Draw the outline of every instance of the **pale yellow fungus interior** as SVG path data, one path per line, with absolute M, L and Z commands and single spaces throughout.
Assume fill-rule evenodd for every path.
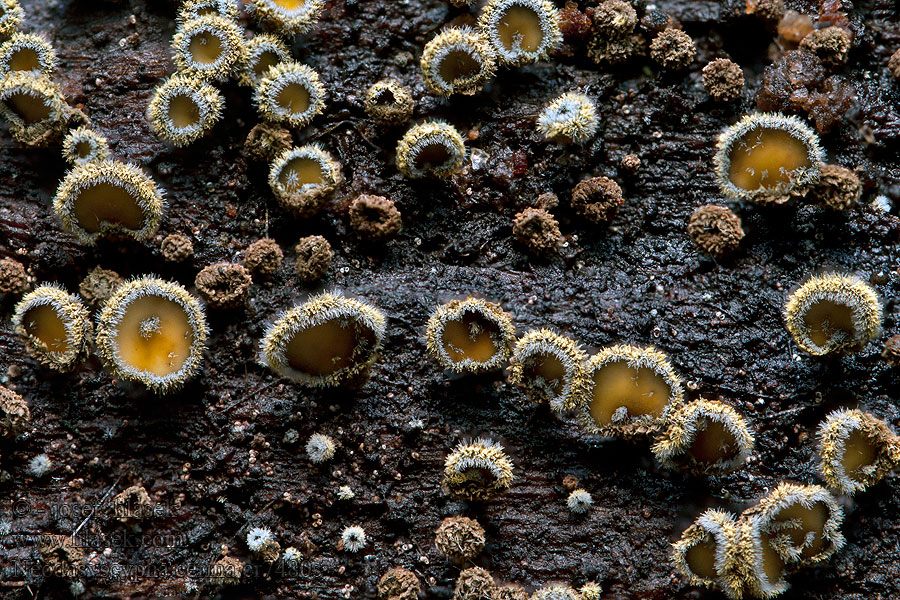
M 76 221 L 81 228 L 90 233 L 99 232 L 104 222 L 119 224 L 128 229 L 137 230 L 141 228 L 144 220 L 144 214 L 136 199 L 125 188 L 107 183 L 98 183 L 83 190 L 73 202 L 72 211 Z
M 844 337 L 850 338 L 853 334 L 853 327 L 852 310 L 848 306 L 825 300 L 821 300 L 813 304 L 802 317 L 808 329 L 809 338 L 818 346 L 823 347 L 831 341 L 841 341 L 834 339 L 836 334 L 840 334 Z
M 810 508 L 806 508 L 798 503 L 790 506 L 780 511 L 774 518 L 782 521 L 787 520 L 800 519 L 800 526 L 785 531 L 790 536 L 792 545 L 798 547 L 803 546 L 808 533 L 813 531 L 814 535 L 811 544 L 803 549 L 802 556 L 808 559 L 821 551 L 825 543 L 822 536 L 829 512 L 827 506 L 821 502 L 817 502 Z
M 280 63 L 280 57 L 275 53 L 270 51 L 266 51 L 259 54 L 253 67 L 253 71 L 256 76 L 261 76 L 268 71 L 269 68 Z
M 750 131 L 734 144 L 728 157 L 730 163 L 729 178 L 734 185 L 745 190 L 756 190 L 760 188 L 774 189 L 780 184 L 789 184 L 795 176 L 797 169 L 811 166 L 809 151 L 804 143 L 789 133 L 779 129 L 756 128 Z
M 305 8 L 307 0 L 273 0 L 273 3 L 277 6 L 289 10 L 297 10 Z
M 771 585 L 781 581 L 784 566 L 783 560 L 771 544 L 769 538 L 765 535 L 761 535 L 762 557 L 762 567 L 767 579 Z
M 321 324 L 301 330 L 294 335 L 287 344 L 285 355 L 289 366 L 296 371 L 312 376 L 328 376 L 353 365 L 360 350 L 371 345 L 373 338 L 372 332 L 350 324 L 343 324 L 336 318 Z
M 593 398 L 590 409 L 592 416 L 598 425 L 607 425 L 613 422 L 615 412 L 625 406 L 628 416 L 652 415 L 661 416 L 669 400 L 671 389 L 663 377 L 648 368 L 635 369 L 623 361 L 613 361 L 595 370 L 594 375 Z
M 216 36 L 209 32 L 200 32 L 191 37 L 189 44 L 189 52 L 193 61 L 200 64 L 210 64 L 214 63 L 221 57 L 223 50 L 223 45 L 220 39 Z
M 196 13 L 199 18 L 199 16 L 214 15 L 220 14 L 214 6 L 209 6 L 198 9 Z
M 283 109 L 293 114 L 301 114 L 307 111 L 310 106 L 310 91 L 298 83 L 290 83 L 283 88 L 278 94 L 276 98 L 277 104 Z
M 22 48 L 10 56 L 9 71 L 27 71 L 40 69 L 40 63 L 38 53 L 32 48 Z
M 48 305 L 41 305 L 27 310 L 23 316 L 22 322 L 27 333 L 45 346 L 50 352 L 67 352 L 70 347 L 64 322 L 53 307 Z
M 714 579 L 718 576 L 715 564 L 716 560 L 716 545 L 713 539 L 709 537 L 695 544 L 688 549 L 685 555 L 686 562 L 692 573 L 703 579 Z
M 562 361 L 557 357 L 551 354 L 536 354 L 529 359 L 526 371 L 528 378 L 534 383 L 542 382 L 542 387 L 546 387 L 548 392 L 552 392 L 555 395 L 560 393 L 565 383 L 566 371 Z
M 481 70 L 481 63 L 474 58 L 471 53 L 459 50 L 455 50 L 447 54 L 441 61 L 439 67 L 439 72 L 441 79 L 451 84 L 458 80 L 463 79 L 470 78 L 477 75 Z
M 139 298 L 131 302 L 125 309 L 125 313 L 117 329 L 115 342 L 120 360 L 127 366 L 160 377 L 177 373 L 190 356 L 194 335 L 187 313 L 180 304 L 160 296 L 151 295 Z
M 716 463 L 720 461 L 726 461 L 734 457 L 737 452 L 737 442 L 733 433 L 728 430 L 721 422 L 704 419 L 698 425 L 698 430 L 688 451 L 689 455 L 697 462 L 706 463 Z
M 864 468 L 873 464 L 877 458 L 878 450 L 873 440 L 860 430 L 856 429 L 850 433 L 845 442 L 843 455 L 841 460 L 846 474 L 852 478 L 857 478 L 861 475 L 860 471 Z
M 537 12 L 527 7 L 514 5 L 508 8 L 498 22 L 497 27 L 497 33 L 502 44 L 507 50 L 520 49 L 527 52 L 533 52 L 540 48 L 544 36 L 541 26 L 541 19 Z
M 497 325 L 476 313 L 466 312 L 461 317 L 444 323 L 442 338 L 443 349 L 454 363 L 467 359 L 477 362 L 487 362 L 495 356 L 498 350 L 494 339 L 498 332 Z
M 91 153 L 92 148 L 90 143 L 86 141 L 79 141 L 75 146 L 75 152 L 76 156 L 82 159 L 88 157 Z
M 191 126 L 197 124 L 200 118 L 200 108 L 192 98 L 188 96 L 180 95 L 174 97 L 170 102 L 168 108 L 168 116 L 172 124 L 177 128 L 182 128 Z
M 299 189 L 302 185 L 310 184 L 321 185 L 325 183 L 325 174 L 321 164 L 317 161 L 309 158 L 294 158 L 288 162 L 279 174 L 279 181 L 281 185 L 288 189 Z
M 7 98 L 6 102 L 17 115 L 27 124 L 39 122 L 49 118 L 51 110 L 42 100 L 25 93 L 13 93 Z
M 451 155 L 445 146 L 439 143 L 434 143 L 424 146 L 416 155 L 414 161 L 415 167 L 420 170 L 424 170 L 438 168 L 445 164 L 451 159 Z

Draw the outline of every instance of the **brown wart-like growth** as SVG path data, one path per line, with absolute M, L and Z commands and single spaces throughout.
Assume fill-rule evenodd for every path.
M 740 218 L 727 207 L 709 204 L 698 207 L 692 214 L 687 227 L 689 235 L 699 248 L 715 256 L 720 256 L 732 252 L 737 249 L 744 235 Z
M 583 180 L 577 184 L 573 192 L 571 203 L 573 209 L 589 221 L 598 224 L 610 221 L 615 215 L 618 209 L 625 201 L 620 187 L 616 182 L 606 177 L 594 177 Z
M 718 58 L 707 64 L 702 70 L 702 79 L 704 87 L 711 98 L 719 102 L 728 102 L 739 98 L 742 94 L 745 81 L 742 69 L 734 62 L 725 58 Z
M 351 228 L 363 239 L 369 241 L 381 241 L 394 237 L 402 227 L 401 214 L 392 200 L 383 196 L 362 194 L 353 201 L 349 210 Z
M 455 372 L 481 373 L 500 369 L 510 357 L 515 339 L 515 329 L 511 318 L 499 305 L 472 297 L 462 300 L 454 300 L 437 308 L 428 321 L 426 333 L 426 345 L 430 354 L 445 368 Z
M 696 474 L 705 474 L 731 471 L 742 466 L 753 450 L 754 439 L 743 417 L 731 407 L 720 402 L 697 400 L 682 407 L 673 413 L 668 425 L 654 442 L 653 451 L 657 458 L 663 465 L 673 468 L 682 468 Z
M 378 81 L 367 89 L 364 104 L 366 112 L 375 122 L 384 125 L 398 125 L 407 122 L 411 117 L 415 107 L 415 102 L 409 89 L 397 80 L 388 78 Z
M 264 238 L 255 241 L 248 246 L 244 253 L 243 264 L 256 277 L 263 279 L 271 277 L 280 268 L 283 257 L 283 252 L 281 248 L 275 240 L 268 238 Z
M 242 265 L 224 262 L 206 266 L 196 275 L 194 283 L 197 290 L 210 306 L 217 308 L 234 308 L 245 304 L 249 295 L 249 289 L 252 282 L 249 271 Z
M 0 386 L 0 437 L 14 437 L 26 431 L 30 418 L 30 411 L 26 402 L 19 394 L 1 385 Z
M 862 183 L 855 173 L 849 169 L 836 165 L 824 165 L 818 180 L 803 191 L 805 196 L 827 208 L 839 211 L 847 210 L 853 207 L 859 202 L 862 192 Z
M 189 238 L 181 234 L 174 233 L 166 236 L 163 240 L 160 246 L 161 253 L 164 259 L 169 262 L 182 262 L 193 256 L 194 252 L 193 244 Z
M 10 295 L 23 293 L 28 287 L 28 276 L 23 264 L 11 258 L 2 258 L 0 261 L 0 298 Z
M 112 511 L 116 519 L 125 523 L 135 523 L 148 518 L 153 515 L 153 505 L 150 496 L 144 487 L 140 485 L 134 485 L 127 488 L 113 498 L 111 504 Z
M 744 586 L 739 541 L 739 528 L 734 516 L 728 512 L 712 509 L 700 515 L 691 526 L 686 529 L 672 547 L 672 560 L 677 570 L 686 577 L 691 585 L 720 589 L 731 598 L 741 598 Z
M 582 403 L 588 392 L 588 378 L 584 363 L 587 358 L 576 342 L 546 329 L 528 331 L 516 344 L 514 348 L 509 371 L 509 381 L 514 385 L 521 387 L 532 401 L 540 403 L 548 403 L 553 410 L 560 412 L 572 409 Z
M 50 77 L 54 70 L 56 63 L 55 53 L 50 43 L 41 36 L 16 32 L 0 46 L 0 78 L 4 77 L 13 71 L 22 71 L 33 75 Z
M 448 96 L 454 93 L 472 95 L 480 91 L 493 76 L 496 68 L 494 51 L 479 33 L 467 27 L 451 27 L 440 33 L 425 46 L 420 62 L 425 84 L 431 91 L 440 96 Z
M 104 305 L 97 321 L 97 352 L 115 377 L 138 382 L 159 393 L 165 393 L 180 387 L 199 370 L 209 331 L 203 310 L 198 300 L 178 284 L 150 277 L 144 277 L 121 285 Z
M 260 345 L 260 362 L 278 374 L 311 386 L 338 386 L 365 373 L 375 360 L 385 333 L 385 316 L 376 308 L 353 299 L 331 294 L 323 294 L 290 310 L 271 325 Z
M 97 161 L 74 166 L 60 183 L 54 199 L 54 209 L 64 228 L 86 244 L 94 244 L 99 238 L 111 233 L 120 232 L 139 240 L 145 239 L 155 232 L 164 210 L 162 194 L 153 181 L 137 167 L 116 161 Z
M 686 68 L 693 62 L 697 54 L 694 42 L 688 35 L 679 29 L 667 28 L 657 35 L 650 44 L 650 57 L 661 66 L 670 70 L 678 70 Z
M 887 423 L 868 413 L 857 410 L 843 409 L 830 413 L 818 429 L 818 449 L 821 460 L 820 468 L 827 485 L 843 494 L 851 495 L 863 491 L 880 480 L 900 462 L 900 441 Z
M 826 66 L 836 67 L 846 62 L 851 45 L 850 34 L 843 28 L 836 26 L 831 26 L 822 29 L 814 30 L 804 37 L 800 44 L 800 49 L 815 54 Z
M 785 307 L 784 316 L 787 328 L 794 340 L 803 350 L 817 356 L 835 352 L 850 352 L 859 350 L 880 333 L 883 316 L 883 308 L 876 292 L 869 284 L 853 276 L 832 273 L 811 278 L 790 295 Z
M 76 542 L 74 538 L 68 535 L 46 535 L 40 535 L 41 543 L 39 550 L 44 573 L 62 579 L 76 579 L 82 571 L 84 556 L 83 549 Z
M 0 114 L 9 124 L 10 133 L 16 141 L 27 145 L 42 146 L 58 139 L 66 125 L 68 108 L 59 87 L 45 76 L 36 76 L 26 71 L 13 71 L 0 81 Z
M 396 151 L 396 162 L 398 170 L 409 178 L 420 178 L 428 176 L 440 178 L 447 177 L 463 168 L 465 150 L 463 138 L 453 126 L 443 122 L 431 121 L 411 127 L 398 143 Z
M 512 226 L 513 233 L 517 240 L 535 255 L 548 254 L 556 251 L 564 241 L 557 221 L 553 215 L 543 208 L 527 208 L 515 215 Z
M 480 567 L 472 567 L 461 571 L 454 590 L 453 600 L 492 600 L 496 592 L 497 586 L 491 574 L 486 570 Z
M 486 541 L 485 530 L 476 520 L 461 516 L 445 518 L 436 531 L 435 538 L 435 544 L 439 552 L 444 556 L 458 563 L 464 563 L 475 558 L 484 548 Z
M 609 38 L 620 37 L 631 33 L 637 24 L 637 13 L 630 3 L 621 0 L 606 0 L 599 3 L 596 7 L 593 14 L 593 31 L 597 34 Z
M 79 285 L 79 293 L 88 305 L 93 308 L 97 308 L 109 298 L 118 286 L 123 283 L 122 277 L 114 271 L 105 269 L 97 266 L 89 272 Z
M 312 216 L 321 210 L 324 200 L 335 190 L 342 180 L 340 166 L 329 153 L 317 145 L 313 144 L 285 151 L 272 162 L 268 179 L 270 187 L 282 207 L 301 217 Z
M 596 64 L 617 64 L 623 62 L 632 56 L 646 51 L 646 38 L 639 33 L 634 32 L 637 21 L 637 15 L 633 7 L 628 3 L 622 0 L 608 0 L 598 4 L 594 10 L 593 19 L 592 36 L 589 42 L 587 54 Z
M 560 31 L 558 11 L 551 2 L 544 0 L 490 0 L 480 14 L 478 25 L 483 36 L 493 48 L 501 65 L 522 65 L 542 60 L 562 42 L 562 36 Z
M 888 68 L 892 74 L 896 79 L 900 79 L 900 48 L 893 53 L 889 59 L 888 64 Z
M 377 586 L 378 592 L 378 597 L 382 600 L 417 600 L 419 595 L 421 586 L 418 577 L 410 570 L 400 567 L 395 567 L 384 574 L 380 579 Z
M 92 328 L 88 311 L 77 297 L 54 285 L 43 285 L 28 294 L 16 305 L 12 321 L 14 329 L 24 342 L 29 353 L 44 365 L 58 371 L 66 372 L 72 369 L 88 355 Z
M 900 335 L 895 334 L 886 340 L 881 355 L 891 366 L 900 366 Z M 2 261 L 0 261 L 0 266 L 2 266 Z
M 513 466 L 500 444 L 483 438 L 466 443 L 460 443 L 446 459 L 444 472 L 443 487 L 451 496 L 468 500 L 481 501 L 493 499 L 507 490 L 513 482 Z
M 207 14 L 186 22 L 180 26 L 173 37 L 172 44 L 174 61 L 179 74 L 194 78 L 198 77 L 210 81 L 223 81 L 232 75 L 246 60 L 246 46 L 241 29 L 233 19 L 212 14 Z
M 628 438 L 642 434 L 655 433 L 671 421 L 673 413 L 683 405 L 683 393 L 681 379 L 675 372 L 666 355 L 652 347 L 639 347 L 631 345 L 617 345 L 603 349 L 589 358 L 585 366 L 589 392 L 583 396 L 579 405 L 580 421 L 590 433 Z
M 239 82 L 243 85 L 252 87 L 256 85 L 272 66 L 292 61 L 290 51 L 284 41 L 275 35 L 265 34 L 259 34 L 247 42 L 247 59 L 241 68 Z
M 244 151 L 251 160 L 270 163 L 281 154 L 291 148 L 293 141 L 290 131 L 277 123 L 261 122 L 256 125 L 250 130 L 244 143 Z
M 309 283 L 319 280 L 327 273 L 334 256 L 333 250 L 327 239 L 319 235 L 314 235 L 301 238 L 295 246 L 297 257 L 295 263 L 295 271 L 298 277 L 302 282 Z

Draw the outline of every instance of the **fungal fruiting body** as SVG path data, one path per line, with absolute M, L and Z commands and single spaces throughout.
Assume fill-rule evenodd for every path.
M 29 353 L 43 364 L 55 370 L 64 372 L 70 370 L 88 355 L 92 328 L 89 314 L 79 298 L 54 285 L 43 285 L 24 296 L 15 308 L 12 323 L 16 332 L 23 340 Z
M 435 37 L 425 46 L 420 63 L 426 86 L 438 96 L 448 96 L 454 93 L 469 95 L 478 93 L 493 76 L 496 68 L 494 51 L 478 32 L 468 27 L 455 27 L 447 29 Z
M 486 541 L 486 536 L 483 527 L 475 520 L 462 516 L 445 518 L 435 533 L 435 544 L 439 552 L 443 555 L 458 563 L 462 563 L 474 559 L 484 548 Z
M 663 465 L 674 468 L 683 468 L 698 474 L 731 471 L 741 466 L 753 450 L 754 440 L 743 417 L 731 407 L 720 402 L 697 400 L 681 407 L 673 413 L 666 428 L 654 443 L 653 452 Z
M 587 512 L 593 504 L 593 499 L 590 493 L 581 488 L 579 488 L 572 491 L 567 498 L 567 505 L 570 511 L 576 514 L 582 514 Z
M 207 80 L 222 81 L 231 76 L 246 59 L 246 48 L 242 31 L 234 20 L 212 14 L 207 14 L 181 24 L 173 38 L 172 45 L 174 61 L 178 71 Z
M 59 87 L 45 76 L 35 76 L 25 71 L 14 71 L 4 77 L 0 83 L 0 114 L 8 121 L 11 135 L 18 141 L 27 144 L 46 142 L 46 135 L 59 129 L 65 121 L 65 112 L 66 104 Z
M 65 160 L 72 166 L 82 164 L 107 160 L 109 156 L 109 147 L 106 138 L 87 127 L 79 127 L 69 131 L 63 141 L 63 148 L 62 153 Z
M 630 438 L 637 435 L 655 433 L 671 421 L 673 413 L 683 405 L 682 383 L 665 354 L 654 348 L 629 345 L 616 345 L 601 350 L 587 361 L 586 368 L 589 392 L 581 398 L 580 410 L 581 422 L 589 432 L 600 435 Z
M 246 541 L 248 548 L 267 562 L 274 562 L 277 558 L 280 552 L 280 546 L 276 540 L 271 530 L 265 527 L 253 527 L 247 534 Z
M 599 120 L 594 102 L 584 94 L 569 92 L 563 94 L 545 107 L 537 121 L 537 131 L 547 139 L 561 143 L 581 143 L 590 140 L 595 134 L 599 124 Z
M 584 364 L 587 357 L 574 341 L 546 329 L 529 331 L 517 341 L 513 351 L 509 373 L 509 382 L 523 388 L 529 398 L 537 403 L 548 403 L 552 409 L 558 412 L 573 409 L 581 403 L 588 392 L 588 378 Z
M 466 443 L 460 443 L 457 448 L 446 458 L 443 485 L 451 496 L 475 501 L 490 500 L 505 492 L 510 486 L 513 480 L 513 466 L 500 444 L 483 438 Z
M 415 107 L 415 102 L 409 89 L 401 83 L 395 79 L 387 78 L 377 82 L 367 89 L 364 104 L 365 112 L 377 123 L 385 125 L 398 125 L 406 122 L 411 117 Z
M 349 526 L 344 529 L 341 535 L 340 544 L 340 548 L 349 552 L 354 553 L 358 552 L 366 546 L 367 542 L 367 536 L 365 530 L 360 526 Z
M 543 587 L 537 590 L 531 595 L 530 600 L 582 600 L 581 596 L 575 589 L 565 585 L 556 584 Z
M 13 437 L 25 432 L 30 420 L 30 411 L 26 401 L 18 394 L 12 390 L 0 385 L 0 436 L 5 437 Z
M 824 156 L 818 137 L 799 117 L 770 113 L 754 113 L 745 116 L 739 122 L 725 130 L 719 137 L 714 162 L 716 176 L 722 193 L 731 198 L 754 200 L 761 203 L 780 204 L 790 199 L 792 193 L 813 182 L 818 178 Z
M 238 19 L 240 15 L 240 8 L 237 0 L 185 0 L 181 5 L 178 14 L 178 20 L 180 24 L 208 15 L 224 17 L 234 20 Z
M 0 37 L 8 36 L 15 32 L 21 22 L 23 15 L 23 11 L 18 0 L 0 0 Z
M 808 353 L 819 356 L 834 352 L 847 352 L 859 350 L 880 333 L 883 316 L 883 308 L 876 292 L 869 284 L 853 276 L 832 273 L 813 277 L 791 294 L 785 306 L 784 315 L 787 328 L 796 343 Z
M 101 237 L 110 233 L 120 232 L 139 240 L 146 239 L 156 231 L 164 209 L 162 194 L 152 179 L 135 166 L 111 160 L 105 160 L 76 165 L 59 184 L 54 201 L 54 211 L 60 219 L 64 228 L 75 235 L 82 243 L 93 244 Z
M 308 66 L 291 61 L 276 64 L 268 69 L 257 83 L 254 97 L 260 116 L 265 120 L 282 123 L 298 128 L 306 126 L 313 118 L 324 110 L 325 87 L 320 82 L 318 74 Z
M 470 567 L 460 572 L 454 591 L 453 600 L 490 600 L 496 598 L 497 587 L 492 575 L 486 570 L 480 567 Z
M 266 34 L 259 34 L 246 43 L 247 57 L 240 74 L 240 84 L 248 86 L 255 86 L 268 71 L 273 66 L 291 61 L 291 55 L 286 43 L 274 35 Z
M 306 217 L 316 214 L 321 208 L 323 200 L 342 182 L 340 166 L 329 153 L 317 145 L 313 144 L 287 150 L 281 154 L 272 162 L 268 178 L 270 187 L 281 206 L 299 216 Z
M 462 168 L 465 156 L 465 149 L 462 137 L 452 125 L 443 122 L 431 121 L 410 128 L 399 142 L 396 151 L 397 169 L 409 178 L 419 178 L 430 176 L 441 178 L 447 177 Z
M 255 18 L 265 24 L 275 32 L 282 35 L 289 35 L 305 33 L 317 22 L 325 4 L 324 0 L 248 0 L 246 7 L 247 11 Z
M 493 46 L 500 64 L 509 65 L 522 65 L 535 62 L 543 59 L 562 42 L 562 36 L 560 32 L 558 11 L 552 3 L 546 0 L 490 0 L 481 13 L 478 24 L 484 38 Z
M 742 568 L 744 562 L 740 554 L 739 527 L 733 515 L 725 511 L 710 509 L 699 516 L 692 525 L 683 532 L 680 539 L 672 545 L 672 559 L 676 569 L 686 577 L 691 585 L 720 589 L 731 598 L 742 598 L 745 579 Z
M 175 74 L 155 90 L 147 109 L 147 117 L 155 134 L 176 146 L 185 146 L 205 135 L 220 119 L 224 103 L 219 91 L 203 79 L 187 74 Z
M 275 372 L 310 386 L 337 386 L 362 374 L 374 363 L 385 333 L 385 317 L 378 309 L 356 300 L 330 294 L 323 294 L 290 310 L 272 324 L 261 343 L 260 362 Z
M 455 372 L 480 373 L 500 369 L 511 354 L 515 338 L 515 329 L 510 316 L 496 304 L 475 298 L 468 298 L 464 300 L 454 300 L 437 308 L 429 320 L 426 332 L 426 343 L 429 353 L 445 368 Z
M 818 449 L 821 461 L 820 468 L 827 485 L 843 494 L 851 495 L 864 490 L 881 479 L 900 462 L 900 442 L 888 424 L 868 413 L 857 410 L 843 409 L 830 413 L 818 429 Z
M 325 434 L 317 433 L 312 434 L 307 442 L 305 449 L 310 461 L 317 464 L 325 462 L 333 458 L 336 450 L 336 446 L 334 440 Z
M 417 600 L 420 592 L 420 582 L 416 574 L 409 570 L 401 567 L 397 567 L 387 571 L 380 579 L 377 587 L 379 599 L 388 600 Z
M 115 377 L 138 382 L 158 393 L 165 393 L 180 387 L 199 370 L 209 331 L 203 309 L 198 300 L 179 284 L 151 277 L 144 277 L 120 285 L 103 307 L 98 317 L 96 340 L 98 353 Z
M 41 37 L 33 34 L 15 33 L 0 46 L 0 78 L 4 77 L 13 71 L 20 71 L 39 76 L 41 75 L 49 77 L 55 69 L 56 61 L 54 50 L 48 41 Z

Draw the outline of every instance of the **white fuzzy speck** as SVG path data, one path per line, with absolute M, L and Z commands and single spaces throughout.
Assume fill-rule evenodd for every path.
M 301 561 L 302 557 L 301 553 L 294 547 L 288 547 L 284 552 L 282 558 L 285 564 L 292 567 L 297 565 Z
M 51 470 L 52 462 L 46 454 L 40 454 L 33 457 L 28 463 L 27 468 L 27 472 L 36 478 L 40 478 Z
M 587 512 L 593 503 L 592 495 L 585 490 L 580 488 L 572 491 L 567 500 L 568 508 L 574 513 L 578 514 Z
M 306 445 L 306 451 L 309 458 L 313 463 L 321 463 L 329 460 L 335 455 L 335 444 L 332 438 L 324 434 L 316 433 L 310 437 Z
M 337 491 L 337 497 L 342 500 L 347 500 L 351 499 L 355 497 L 355 493 L 350 486 L 345 485 L 339 487 Z
M 267 544 L 273 540 L 273 534 L 268 528 L 262 527 L 256 527 L 251 529 L 247 535 L 246 541 L 249 549 L 254 552 L 260 552 Z
M 342 548 L 349 552 L 356 553 L 366 546 L 367 538 L 365 531 L 361 526 L 349 526 L 343 530 L 341 537 Z

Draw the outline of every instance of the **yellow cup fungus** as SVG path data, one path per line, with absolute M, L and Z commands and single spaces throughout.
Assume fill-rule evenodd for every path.
M 282 123 L 298 128 L 308 125 L 316 115 L 320 114 L 324 108 L 325 87 L 320 83 L 318 74 L 308 66 L 291 61 L 279 63 L 269 68 L 263 75 L 257 84 L 255 91 L 255 101 L 260 115 L 264 120 Z
M 553 410 L 560 412 L 572 409 L 581 404 L 588 390 L 588 380 L 585 366 L 586 356 L 576 342 L 546 329 L 529 331 L 518 340 L 514 348 L 509 371 L 509 381 L 514 385 L 521 387 L 530 399 L 539 403 L 548 403 Z
M 856 409 L 852 410 L 845 409 L 831 412 L 818 429 L 818 448 L 821 461 L 820 468 L 827 485 L 843 494 L 851 495 L 864 490 L 879 481 L 900 462 L 900 441 L 888 424 L 872 415 Z
M 315 143 L 297 148 L 292 148 L 282 153 L 272 162 L 268 178 L 270 187 L 279 203 L 284 209 L 303 217 L 314 215 L 321 209 L 324 199 L 335 190 L 342 180 L 340 166 L 329 153 Z
M 567 92 L 558 97 L 544 108 L 537 121 L 537 131 L 547 139 L 561 143 L 581 143 L 590 140 L 596 133 L 599 123 L 599 119 L 594 102 L 584 94 L 572 92 Z
M 13 71 L 20 71 L 35 75 L 41 75 L 49 77 L 55 69 L 56 61 L 54 50 L 50 43 L 41 36 L 16 32 L 0 46 L 0 78 L 4 77 Z
M 59 87 L 44 75 L 36 76 L 27 71 L 13 71 L 0 80 L 0 114 L 8 121 L 11 134 L 16 141 L 26 144 L 44 144 L 56 136 L 65 125 L 67 105 Z
M 444 472 L 443 487 L 451 496 L 468 500 L 480 501 L 493 499 L 507 490 L 513 482 L 513 466 L 500 444 L 486 439 L 479 439 L 466 443 L 460 443 L 446 459 Z
M 559 14 L 553 3 L 546 0 L 490 0 L 480 14 L 478 24 L 483 36 L 493 46 L 500 64 L 507 65 L 522 65 L 535 62 L 543 59 L 562 42 L 559 23 Z
M 428 176 L 440 178 L 448 177 L 462 168 L 465 157 L 465 149 L 462 137 L 452 125 L 443 122 L 431 121 L 411 127 L 398 143 L 396 151 L 396 162 L 398 170 L 409 178 L 420 178 Z
M 515 330 L 511 317 L 496 304 L 472 297 L 462 300 L 454 300 L 437 308 L 429 320 L 426 332 L 426 343 L 429 353 L 445 368 L 455 372 L 481 373 L 500 369 L 510 356 L 515 339 Z
M 175 74 L 155 89 L 147 110 L 147 117 L 152 129 L 157 136 L 179 147 L 188 145 L 208 133 L 221 117 L 224 101 L 219 91 L 204 80 L 192 74 Z
M 241 29 L 234 20 L 214 14 L 208 14 L 182 23 L 171 40 L 175 66 L 179 72 L 213 81 L 225 81 L 245 62 L 246 56 L 245 40 Z
M 367 88 L 364 104 L 365 111 L 375 122 L 384 125 L 397 125 L 407 122 L 412 115 L 415 107 L 415 102 L 409 89 L 396 79 L 387 78 L 379 81 Z
M 15 307 L 12 321 L 14 329 L 25 343 L 27 351 L 42 364 L 55 370 L 63 372 L 71 370 L 88 355 L 92 329 L 89 314 L 79 298 L 54 285 L 42 285 L 23 297 Z
M 208 15 L 219 16 L 235 20 L 240 17 L 240 8 L 238 0 L 185 0 L 181 5 L 178 14 L 178 22 L 181 24 Z
M 431 91 L 440 96 L 448 96 L 454 93 L 469 95 L 479 92 L 494 75 L 496 64 L 493 48 L 485 41 L 479 33 L 468 27 L 453 27 L 445 30 L 426 44 L 420 62 L 425 84 Z
M 268 34 L 258 34 L 246 43 L 247 57 L 241 69 L 239 81 L 244 86 L 256 86 L 269 69 L 279 64 L 292 62 L 290 51 L 284 41 L 274 35 Z
M 325 5 L 324 0 L 247 0 L 246 9 L 253 17 L 280 35 L 291 35 L 305 33 L 317 22 Z
M 18 0 L 0 0 L 0 37 L 4 37 L 12 35 L 20 25 L 23 15 L 23 11 Z
M 87 127 L 78 127 L 69 131 L 64 138 L 62 152 L 63 158 L 72 166 L 82 164 L 107 160 L 109 156 L 109 146 L 105 137 Z
M 742 598 L 745 578 L 741 570 L 742 558 L 738 555 L 741 548 L 739 541 L 739 526 L 733 515 L 725 511 L 714 509 L 710 509 L 700 515 L 691 526 L 686 529 L 672 548 L 672 560 L 677 570 L 685 576 L 691 585 L 720 589 L 732 598 Z

